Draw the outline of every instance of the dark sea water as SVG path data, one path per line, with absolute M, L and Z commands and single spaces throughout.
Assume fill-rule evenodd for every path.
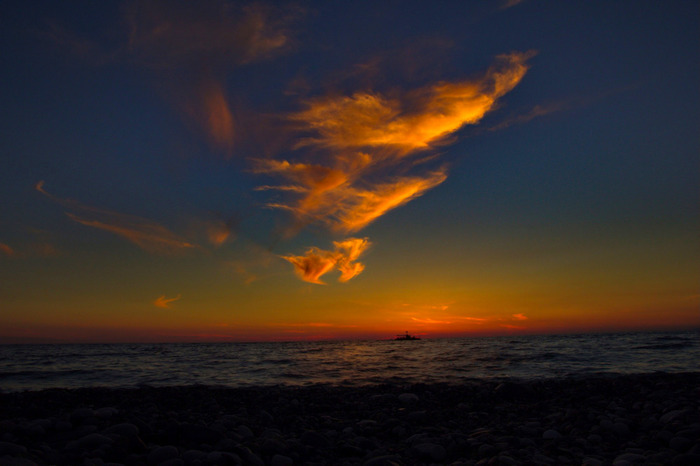
M 339 341 L 271 343 L 114 344 L 10 345 L 0 346 L 0 391 L 34 390 L 48 388 L 160 386 L 197 384 L 227 386 L 305 385 L 319 383 L 351 386 L 386 383 L 460 383 L 468 380 L 506 377 L 524 379 L 583 376 L 603 373 L 616 374 L 700 371 L 700 331 L 572 335 L 433 339 L 415 341 Z

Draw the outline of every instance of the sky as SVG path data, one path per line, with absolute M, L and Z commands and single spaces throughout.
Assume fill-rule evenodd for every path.
M 51 342 L 275 341 L 348 338 L 388 338 L 405 331 L 428 338 L 463 336 L 700 328 L 700 3 L 693 1 L 585 1 L 496 0 L 445 2 L 383 0 L 346 2 L 110 1 L 7 1 L 0 8 L 0 343 Z

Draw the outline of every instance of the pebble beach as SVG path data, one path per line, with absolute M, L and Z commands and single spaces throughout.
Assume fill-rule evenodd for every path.
M 276 465 L 397 465 L 576 464 L 599 465 L 655 464 L 700 465 L 700 372 L 594 376 L 523 381 L 513 380 L 476 380 L 455 385 L 439 384 L 377 385 L 354 387 L 320 385 L 251 387 L 182 386 L 164 387 L 51 389 L 0 394 L 0 465 Z

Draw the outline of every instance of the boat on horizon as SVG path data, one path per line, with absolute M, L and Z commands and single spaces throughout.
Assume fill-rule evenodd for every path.
M 401 334 L 395 336 L 394 340 L 420 340 L 420 338 L 416 336 L 412 335 L 409 334 L 407 330 L 404 335 L 399 335 Z

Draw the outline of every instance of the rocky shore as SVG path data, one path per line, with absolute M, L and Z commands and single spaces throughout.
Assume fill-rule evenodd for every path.
M 600 465 L 655 464 L 700 465 L 700 373 L 656 374 L 531 381 L 477 381 L 456 385 L 379 385 L 353 388 L 324 386 L 294 387 L 229 388 L 197 386 L 123 389 L 89 388 L 74 390 L 57 389 L 0 394 L 0 465 L 100 465 L 109 464 L 173 466 L 180 465 L 402 465 L 541 464 L 548 465 L 577 464 Z

